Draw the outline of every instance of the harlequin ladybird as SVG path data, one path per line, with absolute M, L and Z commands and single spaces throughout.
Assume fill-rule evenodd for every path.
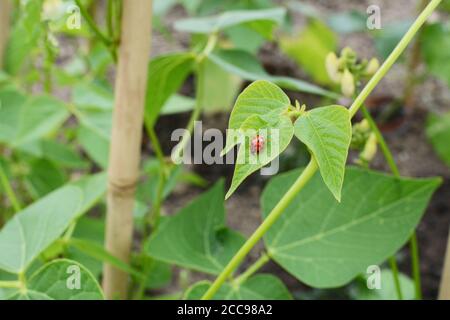
M 256 135 L 251 141 L 250 149 L 251 149 L 252 154 L 257 154 L 263 149 L 265 145 L 265 141 L 264 137 L 260 135 Z

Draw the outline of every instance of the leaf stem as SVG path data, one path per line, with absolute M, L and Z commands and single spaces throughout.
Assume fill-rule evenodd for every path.
M 207 300 L 212 298 L 222 285 L 242 261 L 251 250 L 282 214 L 285 209 L 315 174 L 318 168 L 316 160 L 312 157 L 309 163 L 300 176 L 278 203 L 263 222 L 244 244 L 234 256 L 221 273 L 203 296 L 201 300 Z M 349 110 L 352 118 L 353 117 L 369 95 L 390 69 L 413 38 L 416 33 L 425 22 L 442 0 L 432 0 L 411 26 L 407 33 L 403 37 L 384 63 L 367 84 L 355 100 Z
M 22 286 L 22 282 L 20 281 L 0 281 L 0 288 L 21 288 Z
M 263 253 L 252 265 L 250 265 L 248 269 L 233 281 L 234 285 L 238 286 L 244 282 L 257 271 L 268 262 L 270 261 L 270 257 L 267 253 Z
M 0 182 L 15 212 L 16 213 L 20 211 L 21 211 L 21 205 L 18 199 L 15 194 L 13 189 L 9 181 L 3 168 L 3 166 L 0 162 Z
M 363 105 L 361 108 L 363 115 L 368 122 L 377 139 L 385 159 L 395 177 L 400 178 L 400 173 L 398 167 L 388 146 L 376 123 L 367 108 Z M 417 236 L 415 230 L 410 239 L 410 247 L 412 271 L 415 287 L 415 298 L 419 300 L 422 299 L 419 255 L 419 251 L 417 243 Z M 400 300 L 402 300 L 402 295 L 399 278 L 397 265 L 395 257 L 391 257 L 390 260 L 391 267 L 395 264 L 396 273 L 393 267 L 392 269 L 397 293 Z

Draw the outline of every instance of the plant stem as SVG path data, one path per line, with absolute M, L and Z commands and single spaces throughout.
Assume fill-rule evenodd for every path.
M 412 40 L 415 35 L 428 18 L 433 12 L 442 0 L 432 0 L 410 27 L 406 34 L 402 38 L 395 48 L 386 60 L 375 74 L 370 80 L 355 100 L 350 108 L 350 113 L 353 117 L 375 87 L 382 79 L 390 69 L 400 56 L 408 45 Z
M 221 273 L 203 296 L 201 300 L 206 300 L 211 299 L 227 279 L 239 265 L 246 256 L 282 214 L 284 210 L 293 200 L 314 175 L 318 168 L 316 160 L 312 157 L 309 163 L 300 176 L 278 203 L 263 222 L 244 244 L 234 256 Z M 416 20 L 377 72 L 371 79 L 358 96 L 350 108 L 351 117 L 353 117 L 369 95 L 396 61 L 412 39 L 415 34 L 442 0 L 432 0 L 427 7 Z
M 21 281 L 0 281 L 0 288 L 21 288 L 22 286 L 22 285 Z
M 438 299 L 441 300 L 450 300 L 450 235 L 449 233 L 447 244 L 445 257 L 444 264 L 442 272 L 442 276 L 440 281 L 440 285 Z
M 97 38 L 104 43 L 105 46 L 110 50 L 111 54 L 113 57 L 114 61 L 117 61 L 117 57 L 116 50 L 114 43 L 114 39 L 111 39 L 104 35 L 100 30 L 94 20 L 84 6 L 82 5 L 80 0 L 75 0 L 75 2 L 79 9 L 81 14 L 84 18 L 91 29 L 94 33 Z
M 238 286 L 244 282 L 251 276 L 256 272 L 269 261 L 270 261 L 270 257 L 267 253 L 263 253 L 248 269 L 233 281 L 234 284 Z
M 13 208 L 16 213 L 20 211 L 21 211 L 21 205 L 18 199 L 15 194 L 1 163 L 0 164 L 0 182 Z
M 317 161 L 312 157 L 309 163 L 298 178 L 273 209 L 267 217 L 234 256 L 221 273 L 202 298 L 202 300 L 207 300 L 212 298 L 217 291 L 238 266 L 250 251 L 259 241 L 263 236 L 271 227 L 297 195 L 314 175 L 318 168 Z
M 150 54 L 151 34 L 152 0 L 134 0 L 132 1 L 123 1 L 122 33 L 117 74 L 110 151 L 108 174 L 108 185 L 106 231 L 106 248 L 111 254 L 125 262 L 129 263 L 132 242 L 134 195 L 139 175 L 140 153 L 142 138 L 142 131 L 147 75 L 147 65 Z M 128 280 L 128 274 L 110 264 L 105 264 L 103 278 L 103 285 L 106 297 L 110 299 L 118 297 L 123 299 L 127 296 Z
M 395 177 L 400 178 L 400 173 L 398 167 L 393 157 L 392 153 L 387 144 L 383 136 L 370 113 L 364 105 L 360 108 L 365 118 L 368 122 L 377 139 L 385 159 L 389 166 L 391 171 Z M 419 255 L 419 251 L 417 243 L 417 236 L 415 230 L 410 239 L 410 248 L 411 256 L 412 272 L 415 285 L 415 299 L 422 299 L 421 287 L 420 268 Z M 402 298 L 400 283 L 398 273 L 393 270 L 395 285 L 396 283 L 396 288 L 400 301 Z M 396 263 L 395 257 L 391 257 L 392 261 L 390 261 L 392 267 L 393 262 L 396 266 Z M 397 265 L 396 268 L 398 270 Z
M 197 76 L 196 87 L 196 103 L 194 109 L 192 113 L 185 132 L 181 139 L 180 143 L 178 143 L 173 152 L 172 155 L 173 162 L 177 164 L 181 162 L 184 155 L 184 150 L 191 137 L 191 135 L 194 129 L 195 123 L 199 118 L 201 113 L 204 96 L 205 84 L 205 77 L 204 62 L 202 59 L 198 64 Z
M 417 236 L 416 232 L 414 231 L 410 239 L 410 249 L 412 268 L 413 277 L 415 286 L 415 299 L 420 300 L 422 299 L 421 278 L 420 271 L 420 265 L 419 252 Z

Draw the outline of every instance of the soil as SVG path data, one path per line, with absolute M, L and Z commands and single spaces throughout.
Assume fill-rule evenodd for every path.
M 435 79 L 429 79 L 416 90 L 421 93 L 415 96 L 413 107 L 405 113 L 406 120 L 385 134 L 403 176 L 419 177 L 440 176 L 444 178 L 444 182 L 435 194 L 417 230 L 420 250 L 423 292 L 426 299 L 436 299 L 450 223 L 450 170 L 438 159 L 424 135 L 424 124 L 427 111 L 442 111 L 449 107 L 450 101 L 450 92 L 445 84 Z M 248 179 L 226 203 L 229 226 L 249 236 L 261 222 L 259 198 L 266 181 L 256 175 Z M 415 18 L 416 10 L 409 0 L 390 1 L 386 0 L 351 0 L 347 1 L 313 0 L 304 1 L 314 6 L 324 14 L 347 11 L 355 9 L 365 12 L 368 6 L 374 4 L 381 7 L 383 26 L 392 22 Z M 283 56 L 275 45 L 269 44 L 260 51 L 260 57 L 266 69 L 273 74 L 285 75 L 306 78 L 294 63 Z M 165 20 L 166 27 L 170 30 L 173 40 L 168 44 L 166 38 L 157 33 L 153 39 L 153 54 L 158 54 L 179 49 L 181 45 L 189 44 L 185 34 L 175 32 L 172 27 L 174 21 L 185 15 L 182 9 L 177 6 Z M 403 63 L 395 66 L 373 94 L 374 97 L 385 96 L 400 98 L 404 88 L 406 71 Z M 373 42 L 364 33 L 341 36 L 340 47 L 351 46 L 363 57 L 369 57 L 376 54 Z M 202 192 L 197 189 L 179 187 L 164 204 L 164 211 L 169 214 L 173 214 Z M 190 168 L 212 183 L 221 177 L 225 177 L 229 183 L 233 172 L 233 166 L 227 165 L 206 166 L 196 165 Z M 157 131 L 162 141 L 170 141 L 170 134 L 174 128 L 183 128 L 188 120 L 188 115 L 162 117 L 158 123 Z M 304 297 L 310 290 L 273 263 L 269 263 L 261 270 L 274 273 L 281 277 L 295 296 Z M 203 116 L 204 126 L 225 129 L 229 120 L 226 113 Z M 406 246 L 398 255 L 400 270 L 410 275 L 409 251 Z M 379 153 L 372 164 L 373 169 L 389 171 L 381 155 Z M 313 105 L 318 99 L 289 92 L 290 97 Z M 250 255 L 243 268 L 256 259 L 262 248 L 262 243 Z M 294 19 L 297 29 L 305 22 L 303 17 L 295 14 Z M 326 298 L 342 298 L 341 292 L 333 290 Z M 192 93 L 192 81 L 181 90 L 186 94 Z M 206 276 L 192 273 L 191 282 Z M 173 145 L 164 142 L 164 148 L 168 153 Z M 350 156 L 349 163 L 353 160 Z

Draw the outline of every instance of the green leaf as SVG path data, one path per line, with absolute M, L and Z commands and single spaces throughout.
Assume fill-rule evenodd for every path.
M 443 115 L 431 114 L 428 116 L 426 126 L 426 134 L 438 156 L 450 167 L 450 144 L 447 142 L 450 141 L 450 113 L 448 113 Z
M 109 155 L 109 149 L 110 139 L 102 134 L 97 130 L 85 126 L 81 126 L 77 131 L 77 139 L 80 144 L 86 152 L 91 159 L 95 161 L 101 168 L 105 169 L 108 167 Z
M 174 94 L 166 101 L 161 110 L 161 115 L 168 115 L 186 112 L 191 110 L 194 109 L 195 103 L 195 99 L 186 96 L 175 94 Z
M 32 276 L 27 282 L 27 287 L 25 292 L 19 292 L 10 298 L 14 300 L 103 300 L 104 298 L 102 291 L 98 283 L 91 273 L 84 267 L 77 262 L 64 259 L 60 259 L 51 262 L 45 265 L 35 273 Z M 80 287 L 77 289 L 75 278 L 70 278 L 80 276 Z
M 26 98 L 19 92 L 10 89 L 6 89 L 0 92 L 0 141 L 14 147 L 39 139 L 57 129 L 68 117 L 69 113 L 62 102 L 49 96 L 42 96 Z
M 367 29 L 367 15 L 361 12 L 356 10 L 345 12 L 331 15 L 328 19 L 328 24 L 333 30 L 342 34 L 346 34 L 358 32 L 365 32 Z
M 141 279 L 143 275 L 138 272 L 126 263 L 114 256 L 104 249 L 102 245 L 92 241 L 81 239 L 71 238 L 68 242 L 69 246 L 72 246 L 76 248 L 80 251 L 100 261 L 108 263 L 123 271 L 133 275 Z
M 286 14 L 286 9 L 282 8 L 270 8 L 272 9 L 252 10 L 244 10 L 228 11 L 219 15 L 213 16 L 194 18 L 188 18 L 175 23 L 175 28 L 178 30 L 192 33 L 209 34 L 216 32 L 221 31 L 233 26 L 244 24 L 257 31 L 267 38 L 270 38 L 275 26 L 282 23 Z
M 147 254 L 156 259 L 191 269 L 218 275 L 243 243 L 244 239 L 241 235 L 225 226 L 225 210 L 223 200 L 224 184 L 221 180 L 211 189 L 197 198 L 174 216 L 163 219 L 159 227 L 147 243 L 146 250 Z
M 19 10 L 20 15 L 18 20 L 11 31 L 10 40 L 6 49 L 5 58 L 5 68 L 10 74 L 17 75 L 27 60 L 31 62 L 30 56 L 37 47 L 38 42 L 43 33 L 44 29 L 41 20 L 41 13 L 42 1 L 29 1 Z
M 431 73 L 445 81 L 450 87 L 450 27 L 448 24 L 438 23 L 434 23 L 425 27 L 421 36 L 421 48 L 425 62 Z
M 78 153 L 72 148 L 68 145 L 52 140 L 42 140 L 40 145 L 42 149 L 42 156 L 62 166 L 67 168 L 80 169 L 86 169 L 89 165 L 86 161 L 82 159 Z
M 360 273 L 365 272 L 369 265 L 378 265 L 401 248 L 409 238 L 420 220 L 433 193 L 442 181 L 438 178 L 422 179 L 396 178 L 371 171 L 349 168 L 346 172 L 345 182 L 343 187 L 341 203 L 337 203 L 322 182 L 318 175 L 314 176 L 287 208 L 282 215 L 265 235 L 264 239 L 270 257 L 302 282 L 314 287 L 323 288 L 338 287 L 347 283 Z M 281 175 L 271 180 L 262 194 L 262 216 L 266 217 L 297 178 L 301 172 L 296 170 L 287 174 Z
M 360 300 L 398 300 L 396 289 L 394 284 L 394 280 L 393 275 L 391 270 L 381 270 L 381 289 L 369 289 L 367 286 L 367 275 L 362 283 L 357 283 L 352 293 L 355 299 Z M 402 291 L 403 299 L 406 300 L 415 300 L 415 289 L 413 281 L 407 276 L 401 273 L 399 275 L 400 286 Z
M 304 30 L 297 36 L 295 38 L 289 37 L 282 38 L 280 43 L 282 51 L 288 56 L 298 63 L 308 74 L 312 76 L 315 81 L 321 84 L 329 84 L 330 80 L 325 67 L 325 58 L 328 53 L 336 51 L 337 43 L 336 35 L 323 23 L 317 19 L 311 19 Z
M 243 140 L 240 144 L 236 162 L 235 169 L 231 185 L 225 197 L 227 200 L 238 187 L 249 175 L 258 170 L 276 158 L 286 149 L 291 141 L 294 134 L 294 128 L 290 118 L 285 116 L 280 116 L 279 121 L 275 124 L 264 121 L 261 117 L 256 115 L 248 118 L 243 124 L 241 128 L 244 134 Z M 264 146 L 260 152 L 254 153 L 251 150 L 251 142 L 257 135 L 264 138 Z
M 287 95 L 276 85 L 264 80 L 256 81 L 249 85 L 238 97 L 231 113 L 228 127 L 226 143 L 223 153 L 224 154 L 231 150 L 239 141 L 232 136 L 237 132 L 230 132 L 230 129 L 234 130 L 238 130 L 245 121 L 252 116 L 257 115 L 264 119 L 270 116 L 269 120 L 277 121 L 279 116 L 290 106 L 290 101 Z
M 237 75 L 243 79 L 251 81 L 262 80 L 267 80 L 285 89 L 308 93 L 335 98 L 337 95 L 320 87 L 302 80 L 283 76 L 276 76 L 268 74 L 261 65 L 255 56 L 243 50 L 230 49 L 224 50 L 225 49 L 215 51 L 208 56 L 208 59 L 230 73 Z
M 147 126 L 153 126 L 157 119 L 163 106 L 169 97 L 176 93 L 187 77 L 193 70 L 195 63 L 195 55 L 188 52 L 180 52 L 178 53 L 172 53 L 165 55 L 158 56 L 151 61 L 148 68 L 148 75 L 147 90 L 145 106 L 145 121 Z
M 25 271 L 32 261 L 58 238 L 71 223 L 75 219 L 85 212 L 104 194 L 106 187 L 106 180 L 104 174 L 101 174 L 83 179 L 60 188 L 48 195 L 16 214 L 3 228 L 0 232 L 0 250 L 3 254 L 0 257 L 0 269 L 13 273 L 19 273 Z
M 74 86 L 72 94 L 72 101 L 74 105 L 78 108 L 85 109 L 108 110 L 113 110 L 114 97 L 112 92 L 104 87 L 98 84 L 94 83 L 79 83 Z
M 274 276 L 269 274 L 258 274 L 251 277 L 241 284 L 239 285 L 232 285 L 228 283 L 224 284 L 215 295 L 213 299 L 218 300 L 290 300 L 292 297 L 288 290 L 281 280 Z M 189 288 L 184 297 L 187 300 L 199 300 L 207 290 L 211 284 L 209 281 L 201 281 Z
M 326 106 L 309 111 L 300 116 L 295 123 L 295 136 L 308 147 L 314 156 L 318 164 L 323 180 L 338 201 L 340 201 L 342 184 L 344 179 L 345 165 L 351 140 L 352 131 L 350 114 L 346 108 L 341 106 Z
M 60 187 L 66 183 L 68 178 L 64 171 L 58 166 L 52 162 L 45 159 L 38 159 L 30 162 L 31 170 L 26 178 L 27 182 L 27 187 L 30 191 L 34 198 L 40 198 L 46 195 L 52 191 Z
M 374 36 L 375 46 L 378 52 L 382 59 L 386 59 L 393 50 L 404 35 L 408 30 L 412 23 L 412 21 L 397 21 L 392 23 L 377 31 Z

